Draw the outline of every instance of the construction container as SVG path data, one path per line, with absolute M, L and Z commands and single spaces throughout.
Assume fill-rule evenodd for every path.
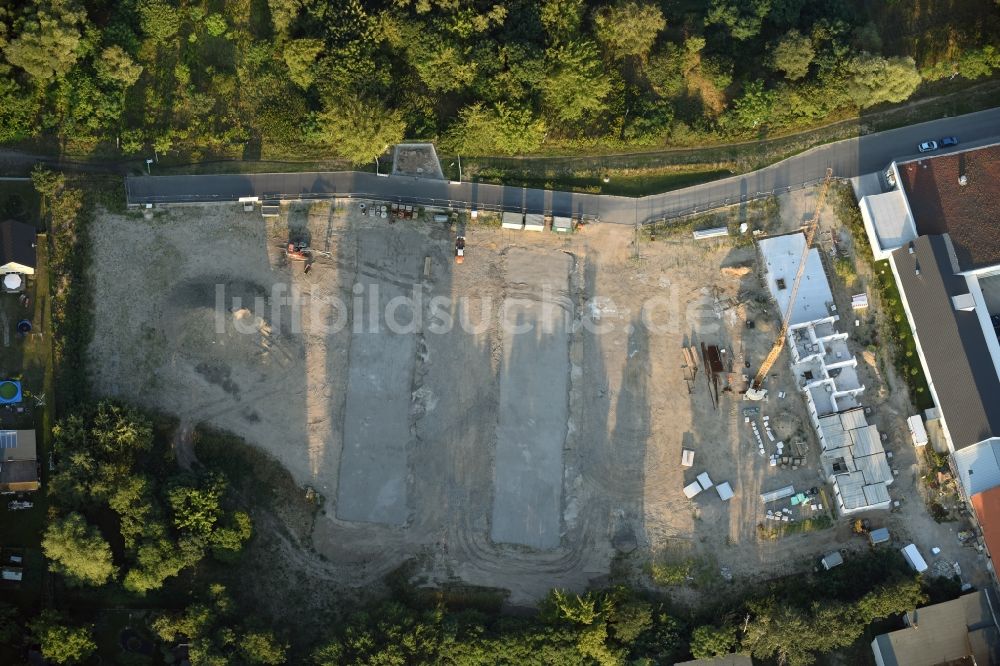
M 696 481 L 695 481 L 684 487 L 683 492 L 686 497 L 690 499 L 702 492 L 702 488 L 700 484 Z
M 823 556 L 821 563 L 825 570 L 829 570 L 844 563 L 842 555 L 839 551 L 833 551 Z
M 913 444 L 917 447 L 923 446 L 928 443 L 928 438 L 927 433 L 920 415 L 913 415 L 906 420 Z
M 882 543 L 886 543 L 890 541 L 890 531 L 886 528 L 878 528 L 880 529 L 872 530 L 869 534 L 869 540 L 871 545 L 877 545 Z
M 760 495 L 762 502 L 766 504 L 772 502 L 790 497 L 795 494 L 794 486 L 790 485 L 776 490 L 763 493 Z
M 524 222 L 524 231 L 533 231 L 540 232 L 545 230 L 545 222 L 543 214 L 526 214 Z
M 928 569 L 928 566 L 922 555 L 915 544 L 911 543 L 901 549 L 902 554 L 911 567 L 918 573 L 922 573 Z
M 552 219 L 552 225 L 551 227 L 553 232 L 564 233 L 571 233 L 574 227 L 572 218 L 559 216 L 554 216 Z
M 502 217 L 502 228 L 514 230 L 522 230 L 524 226 L 524 217 L 523 213 L 503 212 Z

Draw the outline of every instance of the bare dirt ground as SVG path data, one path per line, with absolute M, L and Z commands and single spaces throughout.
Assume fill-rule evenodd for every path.
M 203 423 L 231 431 L 279 460 L 298 481 L 323 495 L 323 509 L 292 565 L 333 586 L 362 587 L 414 558 L 418 580 L 431 584 L 463 583 L 507 589 L 513 604 L 531 604 L 554 586 L 580 590 L 607 577 L 618 554 L 643 581 L 646 563 L 681 553 L 707 564 L 719 580 L 753 581 L 809 568 L 829 549 L 865 546 L 842 519 L 830 529 L 767 540 L 757 533 L 765 512 L 759 493 L 790 484 L 802 489 L 822 486 L 817 447 L 783 357 L 769 383 L 773 398 L 761 405 L 779 439 L 800 446 L 807 463 L 797 471 L 772 467 L 759 454 L 738 393 L 747 362 L 754 371 L 772 343 L 777 318 L 754 271 L 754 249 L 726 238 L 694 242 L 688 233 L 662 235 L 635 248 L 632 228 L 593 224 L 570 236 L 504 231 L 484 219 L 468 226 L 465 263 L 454 264 L 452 228 L 428 219 L 390 223 L 361 215 L 357 202 L 283 204 L 281 217 L 268 221 L 229 205 L 171 207 L 153 216 L 103 214 L 94 228 L 92 274 L 96 312 L 91 361 L 99 390 L 176 414 L 185 425 Z M 890 433 L 899 475 L 892 494 L 905 496 L 902 511 L 874 518 L 925 549 L 939 545 L 966 570 L 976 563 L 948 537 L 954 525 L 933 523 L 916 494 L 917 459 L 903 437 L 908 409 L 874 369 L 864 377 L 882 429 Z M 681 348 L 703 343 L 726 348 L 735 391 L 720 386 L 717 407 L 702 371 L 690 390 L 683 378 Z M 680 490 L 700 472 L 733 485 L 734 499 L 723 503 L 713 488 L 688 501 Z M 317 250 L 311 265 L 286 259 L 283 246 L 291 237 Z M 782 202 L 782 227 L 797 227 L 808 202 Z M 510 335 L 506 320 L 533 325 L 530 336 Z M 696 450 L 694 468 L 679 466 L 682 446 Z M 404 295 L 417 305 L 395 307 L 389 327 L 387 308 Z M 567 317 L 565 331 L 552 326 Z

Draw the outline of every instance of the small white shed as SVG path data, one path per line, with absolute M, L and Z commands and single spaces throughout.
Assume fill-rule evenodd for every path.
M 697 480 L 704 491 L 710 488 L 714 485 L 707 472 L 703 472 L 697 476 Z
M 695 453 L 692 449 L 682 448 L 682 454 L 681 465 L 684 467 L 692 467 L 694 460 Z
M 722 482 L 716 486 L 717 493 L 722 501 L 728 501 L 734 497 L 734 493 L 731 486 L 729 482 Z

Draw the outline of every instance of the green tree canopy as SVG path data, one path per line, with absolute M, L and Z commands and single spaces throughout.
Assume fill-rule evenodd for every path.
M 123 586 L 128 590 L 141 595 L 160 588 L 167 579 L 177 575 L 184 569 L 197 563 L 204 556 L 204 547 L 196 540 L 188 538 L 175 542 L 163 534 L 166 530 L 160 527 L 160 535 L 150 536 L 141 542 L 136 551 L 136 566 L 128 571 L 123 580 Z
M 769 63 L 773 69 L 783 72 L 788 79 L 794 81 L 804 78 L 809 73 L 809 67 L 815 55 L 812 40 L 807 36 L 803 35 L 796 30 L 791 30 L 772 47 Z
M 357 165 L 369 163 L 376 157 L 382 154 L 391 146 L 402 141 L 405 135 L 405 122 L 400 111 L 387 109 L 380 102 L 344 97 L 331 103 L 330 107 L 317 118 L 317 126 L 312 135 L 315 142 L 331 146 L 336 154 Z
M 643 58 L 649 53 L 657 36 L 666 26 L 666 21 L 658 5 L 637 2 L 633 0 L 625 0 L 615 5 L 601 7 L 594 14 L 595 33 L 598 40 L 613 57 L 620 58 L 631 56 Z
M 720 628 L 712 625 L 702 625 L 693 630 L 690 643 L 690 649 L 693 656 L 697 659 L 706 659 L 731 653 L 737 641 L 737 630 L 734 626 L 726 625 Z
M 705 25 L 719 25 L 724 27 L 735 40 L 742 41 L 749 40 L 757 36 L 761 31 L 763 22 L 771 7 L 771 0 L 712 0 L 710 7 L 705 19 Z
M 44 610 L 30 625 L 33 639 L 40 644 L 43 657 L 50 662 L 58 664 L 72 664 L 81 663 L 95 652 L 97 647 L 90 627 L 72 625 L 58 612 L 51 610 Z
M 533 117 L 530 111 L 499 103 L 490 108 L 480 104 L 475 104 L 460 110 L 457 122 L 448 130 L 443 143 L 444 149 L 465 155 L 485 155 L 498 154 L 511 155 L 533 151 L 541 145 L 545 132 L 545 123 L 541 120 Z
M 156 43 L 165 43 L 174 37 L 179 31 L 181 24 L 181 15 L 179 10 L 167 0 L 139 0 L 137 7 L 139 14 L 142 31 Z
M 53 429 L 53 440 L 56 456 L 63 463 L 51 480 L 50 491 L 63 502 L 71 506 L 92 506 L 107 499 L 131 478 L 138 455 L 149 450 L 152 444 L 152 424 L 136 410 L 105 401 L 74 414 L 59 422 Z
M 912 58 L 887 58 L 862 54 L 844 62 L 840 70 L 840 78 L 849 99 L 860 108 L 865 108 L 886 102 L 900 102 L 912 95 L 922 81 Z
M 589 113 L 599 113 L 606 108 L 605 99 L 613 88 L 601 64 L 597 47 L 593 42 L 577 41 L 551 48 L 547 54 L 548 70 L 541 87 L 544 100 L 552 116 L 561 121 L 567 122 L 576 121 Z
M 116 45 L 104 48 L 99 57 L 95 62 L 95 69 L 100 79 L 117 84 L 124 88 L 129 88 L 137 82 L 144 68 L 135 62 L 124 49 Z
M 42 539 L 42 548 L 46 556 L 51 562 L 50 569 L 63 575 L 70 586 L 101 586 L 116 575 L 117 569 L 113 564 L 110 546 L 95 527 L 88 525 L 84 517 L 77 513 L 70 513 L 62 519 L 58 519 L 50 523 Z
M 288 68 L 291 79 L 299 86 L 304 89 L 308 89 L 315 79 L 315 70 L 314 65 L 317 57 L 323 48 L 322 40 L 311 38 L 304 38 L 289 41 L 283 51 L 283 58 Z
M 42 86 L 65 75 L 76 63 L 83 47 L 82 34 L 87 15 L 71 0 L 44 0 L 33 7 L 35 11 L 24 18 L 20 34 L 6 45 L 4 52 L 10 63 L 24 70 Z
M 211 475 L 200 479 L 194 478 L 184 478 L 168 491 L 168 501 L 173 514 L 174 526 L 178 531 L 198 536 L 208 536 L 222 517 L 221 499 L 225 491 L 225 481 L 219 476 Z
M 584 0 L 543 0 L 540 9 L 540 18 L 545 30 L 553 42 L 563 42 L 571 40 L 579 34 L 583 16 L 584 6 Z
M 238 651 L 245 663 L 275 666 L 286 663 L 286 658 L 288 646 L 282 643 L 269 631 L 250 631 L 240 638 Z
M 734 101 L 731 117 L 740 128 L 753 129 L 766 122 L 772 111 L 776 98 L 775 92 L 764 90 L 763 81 L 758 80 L 747 85 L 742 95 Z

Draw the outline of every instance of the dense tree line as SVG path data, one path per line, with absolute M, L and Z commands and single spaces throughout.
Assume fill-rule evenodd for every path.
M 254 608 L 242 607 L 202 564 L 207 558 L 233 565 L 252 530 L 249 517 L 237 509 L 227 481 L 209 466 L 194 472 L 181 471 L 166 443 L 170 428 L 131 408 L 102 401 L 80 407 L 53 428 L 56 469 L 49 480 L 50 514 L 41 545 L 51 572 L 65 587 L 57 603 L 32 618 L 0 603 L 0 645 L 36 644 L 52 664 L 84 662 L 98 650 L 93 618 L 74 611 L 75 591 L 98 590 L 126 595 L 157 608 L 156 591 L 168 585 L 187 604 L 180 610 L 155 612 L 146 619 L 144 632 L 164 648 L 187 643 L 194 666 L 301 663 L 325 666 L 336 664 L 431 664 L 648 665 L 738 651 L 792 666 L 809 666 L 820 655 L 853 645 L 873 621 L 895 616 L 926 602 L 928 588 L 941 600 L 956 592 L 913 577 L 898 552 L 891 550 L 856 556 L 832 571 L 780 580 L 740 593 L 730 589 L 692 613 L 674 609 L 667 598 L 622 586 L 576 594 L 553 589 L 534 616 L 510 616 L 474 601 L 454 609 L 432 593 L 412 587 L 405 572 L 389 578 L 390 598 L 360 608 L 348 602 L 314 621 L 327 628 L 319 644 L 297 644 L 294 628 L 262 622 Z M 198 574 L 171 583 L 186 568 Z
M 440 139 L 446 149 L 479 154 L 527 153 L 546 145 L 580 147 L 685 143 L 702 136 L 733 137 L 820 120 L 833 113 L 906 100 L 923 81 L 955 76 L 978 80 L 1000 67 L 1000 15 L 996 3 L 979 0 L 980 10 L 934 14 L 937 25 L 914 45 L 885 51 L 880 29 L 861 4 L 842 0 L 714 0 L 704 3 L 661 3 L 645 0 L 229 0 L 36 0 L 0 5 L 0 144 L 41 137 L 80 149 L 143 155 L 177 150 L 196 158 L 208 154 L 280 155 L 331 154 L 362 164 L 402 138 Z
M 120 578 L 123 589 L 139 595 L 160 589 L 168 579 L 193 566 L 208 554 L 222 561 L 234 560 L 253 530 L 247 513 L 225 510 L 226 480 L 212 473 L 184 472 L 176 468 L 172 452 L 154 446 L 153 426 L 147 417 L 132 409 L 107 402 L 87 406 L 62 420 L 53 429 L 53 453 L 57 468 L 48 481 L 55 514 L 43 536 L 42 547 L 53 571 L 62 575 L 68 586 L 100 586 Z M 117 528 L 114 535 L 103 534 L 87 517 L 106 518 Z M 109 537 L 121 544 L 117 559 L 112 552 Z

